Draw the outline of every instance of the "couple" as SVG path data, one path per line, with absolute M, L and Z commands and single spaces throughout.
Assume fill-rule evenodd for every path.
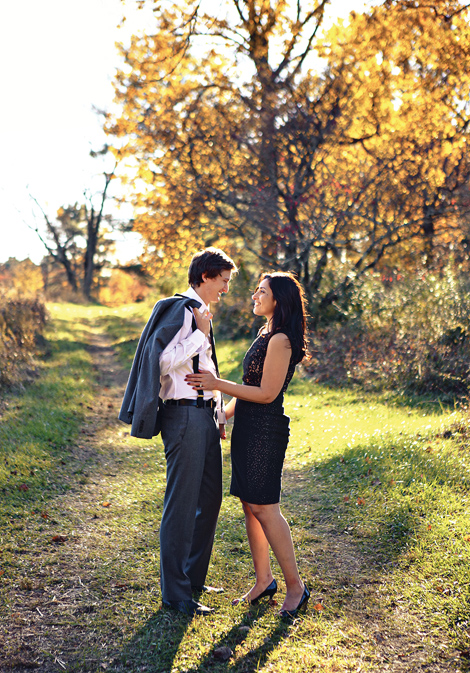
M 206 578 L 222 496 L 222 464 L 220 439 L 225 437 L 225 421 L 234 416 L 231 449 L 232 471 L 231 494 L 240 498 L 244 510 L 247 533 L 256 575 L 255 585 L 242 597 L 232 602 L 255 604 L 263 597 L 272 597 L 278 589 L 270 567 L 269 551 L 271 547 L 282 570 L 287 590 L 280 614 L 286 618 L 293 618 L 309 599 L 309 591 L 300 579 L 289 527 L 280 510 L 281 473 L 289 436 L 289 419 L 283 414 L 283 395 L 298 363 L 306 353 L 306 324 L 303 292 L 298 282 L 290 273 L 263 274 L 253 296 L 254 314 L 266 318 L 266 323 L 245 355 L 243 385 L 219 378 L 211 321 L 210 303 L 219 301 L 222 294 L 228 292 L 232 274 L 237 272 L 236 264 L 218 248 L 207 248 L 193 256 L 188 272 L 189 289 L 183 294 L 161 300 L 156 304 L 139 341 L 119 417 L 123 421 L 132 425 L 131 436 L 151 438 L 161 431 L 167 465 L 167 481 L 160 532 L 160 568 L 163 605 L 187 614 L 207 615 L 213 610 L 192 599 L 204 591 L 223 591 L 205 585 Z M 233 396 L 224 411 L 222 393 Z

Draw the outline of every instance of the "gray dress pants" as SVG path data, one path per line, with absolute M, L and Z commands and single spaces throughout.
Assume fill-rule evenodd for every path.
M 214 420 L 212 409 L 187 406 L 167 406 L 161 409 L 162 432 L 167 468 L 167 479 L 160 533 L 160 571 L 162 598 L 167 601 L 191 600 L 191 586 L 199 586 L 205 583 L 222 496 L 222 462 L 219 430 Z

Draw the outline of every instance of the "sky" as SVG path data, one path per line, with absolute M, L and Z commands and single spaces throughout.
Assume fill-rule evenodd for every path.
M 101 148 L 107 140 L 95 109 L 110 109 L 113 99 L 112 79 L 121 62 L 115 44 L 118 40 L 126 43 L 131 33 L 145 30 L 149 15 L 135 9 L 135 0 L 124 10 L 122 0 L 4 0 L 0 9 L 0 81 L 2 102 L 0 111 L 0 263 L 11 257 L 22 259 L 29 257 L 38 264 L 46 251 L 37 235 L 30 227 L 42 227 L 42 217 L 33 208 L 32 195 L 52 220 L 59 207 L 83 201 L 84 190 L 99 191 L 101 185 L 100 176 L 105 168 L 101 160 L 90 158 L 89 151 Z M 334 14 L 345 17 L 353 9 L 361 9 L 364 3 L 359 0 L 332 0 Z M 137 254 L 139 249 L 135 239 L 130 238 L 120 244 L 117 255 L 122 262 Z M 127 20 L 122 28 L 118 27 L 125 12 Z

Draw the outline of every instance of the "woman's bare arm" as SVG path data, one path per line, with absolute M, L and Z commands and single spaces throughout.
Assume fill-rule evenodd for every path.
M 210 372 L 202 371 L 196 374 L 190 374 L 184 379 L 193 384 L 193 388 L 197 389 L 201 386 L 206 390 L 218 390 L 226 394 L 239 399 L 264 404 L 272 402 L 279 394 L 284 384 L 290 362 L 291 352 L 291 347 L 289 339 L 285 334 L 279 333 L 271 337 L 268 346 L 260 386 L 251 386 L 239 384 L 213 376 Z

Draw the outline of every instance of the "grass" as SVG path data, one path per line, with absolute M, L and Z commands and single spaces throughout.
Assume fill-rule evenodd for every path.
M 85 672 L 256 671 L 341 671 L 416 670 L 469 671 L 470 646 L 470 551 L 468 431 L 466 413 L 426 401 L 352 390 L 343 391 L 316 385 L 296 374 L 285 402 L 293 430 L 284 472 L 282 509 L 291 526 L 301 571 L 313 593 L 307 612 L 290 626 L 279 621 L 272 604 L 250 609 L 230 606 L 230 597 L 241 595 L 254 579 L 240 504 L 228 494 L 230 474 L 229 443 L 224 443 L 224 497 L 208 581 L 226 588 L 225 594 L 204 599 L 219 610 L 213 617 L 190 619 L 162 608 L 158 582 L 158 533 L 165 482 L 165 464 L 161 440 L 130 440 L 127 427 L 115 421 L 120 392 L 114 385 L 104 386 L 85 346 L 91 331 L 105 331 L 115 344 L 122 365 L 128 369 L 147 309 L 138 306 L 116 309 L 52 306 L 53 322 L 48 331 L 52 354 L 42 364 L 42 376 L 22 394 L 10 399 L 1 423 L 0 501 L 1 597 L 0 669 Z M 246 342 L 218 343 L 219 366 L 226 377 L 239 379 Z M 218 660 L 215 653 L 225 646 L 233 653 L 228 661 Z

